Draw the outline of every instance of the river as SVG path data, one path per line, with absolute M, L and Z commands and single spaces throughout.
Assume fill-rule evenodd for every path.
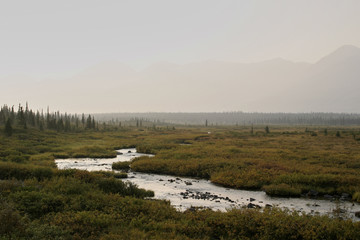
M 360 204 L 347 201 L 314 199 L 304 198 L 285 198 L 269 197 L 262 191 L 251 191 L 225 188 L 214 184 L 207 180 L 163 175 L 133 172 L 129 172 L 126 180 L 136 184 L 141 188 L 153 190 L 155 194 L 155 199 L 162 199 L 169 200 L 173 206 L 182 211 L 192 207 L 203 207 L 215 210 L 225 211 L 226 209 L 244 207 L 244 206 L 254 208 L 275 206 L 293 211 L 303 212 L 315 215 L 316 214 L 335 216 L 335 215 L 359 221 L 360 219 L 355 217 L 355 212 L 360 211 Z M 154 156 L 147 154 L 137 153 L 135 148 L 116 150 L 119 154 L 116 158 L 110 159 L 95 159 L 91 158 L 73 159 L 58 159 L 54 161 L 59 169 L 67 169 L 71 168 L 92 171 L 112 171 L 111 166 L 113 162 L 124 161 L 129 161 L 140 156 Z

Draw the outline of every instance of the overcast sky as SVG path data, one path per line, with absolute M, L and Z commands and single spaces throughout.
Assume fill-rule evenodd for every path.
M 119 62 L 140 71 L 160 62 L 183 64 L 212 60 L 241 63 L 256 62 L 277 58 L 282 58 L 293 61 L 314 63 L 343 45 L 348 44 L 360 47 L 360 0 L 354 0 L 207 0 L 113 0 L 63 0 L 59 1 L 39 0 L 0 0 L 0 104 L 11 104 L 28 101 L 35 107 L 44 107 L 50 105 L 55 108 L 76 112 L 87 111 L 95 111 L 99 112 L 124 110 L 145 111 L 205 111 L 240 110 L 257 111 L 262 109 L 224 104 L 212 109 L 205 97 L 203 104 L 195 105 L 192 100 L 187 108 L 181 100 L 177 100 L 180 107 L 172 109 L 171 104 L 153 103 L 151 93 L 147 98 L 148 108 L 142 102 L 136 107 L 127 102 L 124 94 L 122 100 L 118 99 L 107 90 L 97 98 L 89 97 L 100 106 L 96 107 L 81 95 L 78 100 L 70 99 L 64 100 L 65 96 L 53 94 L 56 90 L 52 81 L 62 84 L 62 80 L 73 81 L 79 73 L 100 64 Z M 48 97 L 40 96 L 39 91 L 50 92 Z M 117 101 L 126 103 L 127 109 L 123 106 L 118 107 Z M 97 85 L 92 86 L 95 91 L 102 85 L 100 80 Z M 34 86 L 35 80 L 41 88 Z M 217 104 L 222 99 L 214 99 Z M 173 97 L 169 95 L 160 100 Z M 150 76 L 146 81 L 153 81 Z M 31 86 L 37 90 L 29 90 Z M 79 83 L 80 88 L 85 84 Z M 76 102 L 79 106 L 73 107 Z
M 313 62 L 344 44 L 360 45 L 360 0 L 300 0 L 296 1 L 280 0 L 245 1 L 237 0 L 189 0 L 173 1 L 165 0 L 121 1 L 65 0 L 59 1 L 37 0 L 25 1 L 1 1 L 0 10 L 0 75 L 19 74 L 48 75 L 70 74 L 103 61 L 114 60 L 123 62 L 137 69 L 141 69 L 159 61 L 166 61 L 180 64 L 211 59 L 238 62 L 254 62 L 279 57 L 296 61 Z

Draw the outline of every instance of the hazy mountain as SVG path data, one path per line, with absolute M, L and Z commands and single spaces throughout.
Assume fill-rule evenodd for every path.
M 69 109 L 73 111 L 97 112 L 178 111 L 223 111 L 306 112 L 314 111 L 327 112 L 360 112 L 360 106 L 356 103 L 360 102 L 360 49 L 354 46 L 345 45 L 313 64 L 292 62 L 280 58 L 256 63 L 237 63 L 213 61 L 207 61 L 181 65 L 164 62 L 155 64 L 141 71 L 135 71 L 123 63 L 115 62 L 105 62 L 83 70 L 73 77 L 59 81 L 54 80 L 32 81 L 26 85 L 26 89 L 14 84 L 6 84 L 6 90 L 1 90 L 2 99 L 6 104 L 6 99 L 14 99 L 19 91 L 26 97 L 20 100 L 53 106 L 65 110 Z
M 300 104 L 302 103 L 311 106 L 311 111 L 323 111 L 346 112 L 360 112 L 360 107 L 357 103 L 360 101 L 360 96 L 358 93 L 360 89 L 360 49 L 353 46 L 346 45 L 338 49 L 332 53 L 326 56 L 312 66 L 306 73 L 305 77 L 297 85 L 298 89 L 305 93 L 306 98 L 301 94 L 297 94 L 297 98 L 298 102 L 293 104 Z

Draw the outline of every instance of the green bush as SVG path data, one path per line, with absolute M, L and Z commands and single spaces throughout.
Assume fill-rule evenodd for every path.
M 0 162 L 0 179 L 10 179 L 14 178 L 19 180 L 23 180 L 32 178 L 36 178 L 40 180 L 45 179 L 51 178 L 54 174 L 54 170 L 50 168 L 33 166 L 31 165 L 27 165 L 12 163 L 8 163 Z
M 63 210 L 65 204 L 61 196 L 53 194 L 33 191 L 27 192 L 29 191 L 19 191 L 21 192 L 16 192 L 9 197 L 16 203 L 18 209 L 22 212 L 27 214 L 33 219 L 38 218 L 48 213 L 53 212 L 58 212 Z
M 128 177 L 127 173 L 121 172 L 117 173 L 114 173 L 114 178 L 127 178 Z
M 111 193 L 115 194 L 115 193 L 119 194 L 123 196 L 131 196 L 141 198 L 149 197 L 153 197 L 154 196 L 154 192 L 152 191 L 141 189 L 137 187 L 138 186 L 130 182 L 124 182 L 120 180 L 113 178 L 106 178 L 97 180 L 97 184 L 101 190 L 102 190 L 106 193 Z
M 299 197 L 301 194 L 301 189 L 293 187 L 287 184 L 282 183 L 280 184 L 273 184 L 264 186 L 263 189 L 266 193 L 266 194 L 271 196 L 286 197 Z
M 353 200 L 359 202 L 360 204 L 360 192 L 355 192 L 352 197 Z
M 126 161 L 124 162 L 114 162 L 112 165 L 112 169 L 115 170 L 122 170 L 127 171 L 131 168 L 130 167 L 131 162 L 130 161 Z
M 25 229 L 25 228 L 24 220 L 16 209 L 10 204 L 1 200 L 0 201 L 0 236 L 8 236 L 10 240 L 11 238 L 10 236 L 14 235 L 14 233 L 23 233 Z

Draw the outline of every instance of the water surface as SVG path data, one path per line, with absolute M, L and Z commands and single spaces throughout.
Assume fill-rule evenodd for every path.
M 358 220 L 355 216 L 355 212 L 360 210 L 360 204 L 347 201 L 336 201 L 301 198 L 283 198 L 269 197 L 262 191 L 250 191 L 226 188 L 214 184 L 207 180 L 181 177 L 177 177 L 166 175 L 151 174 L 134 172 L 129 172 L 126 180 L 136 184 L 141 188 L 154 191 L 156 199 L 162 199 L 169 200 L 173 206 L 180 210 L 184 210 L 193 207 L 206 207 L 215 210 L 225 211 L 227 209 L 245 207 L 257 207 L 276 206 L 285 209 L 313 214 L 324 214 L 331 215 L 338 214 L 343 217 Z M 129 161 L 140 156 L 154 156 L 147 154 L 137 153 L 135 148 L 116 150 L 119 154 L 116 158 L 108 159 L 95 159 L 91 158 L 73 159 L 57 159 L 55 161 L 59 169 L 65 169 L 72 168 L 91 171 L 101 171 L 99 170 L 112 171 L 111 166 L 113 162 L 124 161 Z

